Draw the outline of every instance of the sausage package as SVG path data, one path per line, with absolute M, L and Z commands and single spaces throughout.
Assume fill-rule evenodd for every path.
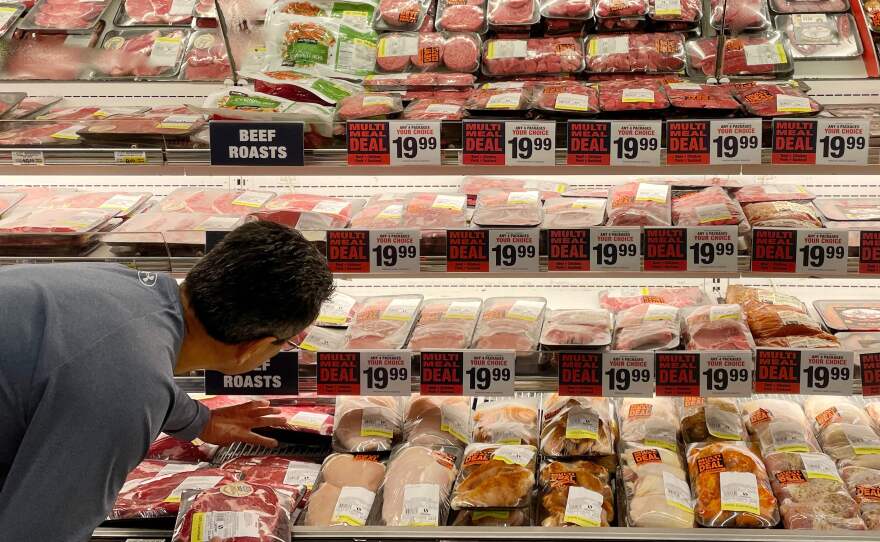
M 743 205 L 744 214 L 752 228 L 760 227 L 795 228 L 823 228 L 822 222 L 812 205 L 808 203 L 801 203 L 790 201 L 772 201 L 774 202 L 751 203 Z
M 541 115 L 551 117 L 556 115 L 565 117 L 574 116 L 591 116 L 599 113 L 599 98 L 598 91 L 595 86 L 574 81 L 542 84 L 534 91 L 531 107 Z M 553 200 L 545 200 L 545 214 L 548 210 L 547 205 Z M 602 205 L 603 214 L 601 218 L 604 218 L 604 201 Z M 554 202 L 561 204 L 565 202 Z
M 572 37 L 550 37 L 546 38 L 512 39 L 490 39 L 483 44 L 482 69 L 484 74 L 490 76 L 499 76 L 572 73 L 584 70 L 584 57 L 582 45 L 579 40 Z
M 619 409 L 620 429 L 620 440 L 627 445 L 634 445 L 663 448 L 678 453 L 681 427 L 676 401 L 668 397 L 656 397 L 654 398 L 624 398 L 620 403 Z
M 403 427 L 403 409 L 400 398 L 372 396 L 337 396 L 333 433 L 333 447 L 338 452 L 382 452 L 391 450 L 392 446 L 400 440 Z
M 682 33 L 664 33 L 625 34 L 615 35 L 594 35 L 588 37 L 585 44 L 586 56 L 586 68 L 588 72 L 597 73 L 672 73 L 682 71 L 685 67 L 685 42 Z
M 706 442 L 719 442 L 742 441 L 747 440 L 747 436 L 735 399 L 717 398 L 685 397 L 681 411 L 681 428 L 683 440 L 687 444 Z
M 451 503 L 452 509 L 509 508 L 519 508 L 528 505 L 535 483 L 537 452 L 535 446 L 521 445 L 471 444 L 466 449 Z
M 759 445 L 761 453 L 765 458 L 770 454 L 780 452 L 817 452 L 821 451 L 807 419 L 800 405 L 790 400 L 770 398 L 758 398 L 745 402 L 741 407 L 743 418 L 751 440 Z
M 612 325 L 611 316 L 607 310 L 583 309 L 574 309 L 572 310 L 547 310 L 545 317 L 541 337 L 541 347 L 549 349 L 567 349 L 583 347 L 598 347 L 607 346 L 611 343 Z
M 798 13 L 800 14 L 782 15 L 776 16 L 776 28 L 785 34 L 788 39 L 792 56 L 796 59 L 818 59 L 851 58 L 860 56 L 863 51 L 862 45 L 854 19 L 851 14 Z
M 541 453 L 547 457 L 576 457 L 613 455 L 614 451 L 616 428 L 614 424 L 611 403 L 607 398 L 587 397 L 570 397 L 560 396 L 554 393 L 547 396 L 544 402 L 541 436 Z
M 710 23 L 716 30 L 721 30 L 723 25 L 727 33 L 739 34 L 744 31 L 757 31 L 766 30 L 772 27 L 772 22 L 768 9 L 767 0 L 742 0 L 738 1 L 722 0 L 711 0 L 710 5 L 711 14 Z
M 476 207 L 472 220 L 473 224 L 483 227 L 495 226 L 520 227 L 534 227 L 541 224 L 543 217 L 540 195 L 538 191 L 510 192 L 499 190 L 483 190 L 478 196 Z
M 486 0 L 438 0 L 435 25 L 437 31 L 458 32 L 473 32 L 483 35 L 488 29 L 488 24 L 486 12 Z
M 404 444 L 394 450 L 389 460 L 381 490 L 381 514 L 379 524 L 396 527 L 435 527 L 445 525 L 449 510 L 449 501 L 458 470 L 456 464 L 460 458 L 461 450 L 456 447 Z
M 463 447 L 471 442 L 471 421 L 472 415 L 471 398 L 465 397 L 450 397 L 414 396 L 407 400 L 404 423 L 404 438 L 406 442 L 416 445 L 435 445 Z
M 671 188 L 667 185 L 631 182 L 614 186 L 610 192 L 607 210 L 607 226 L 654 226 L 671 225 Z M 599 88 L 604 88 L 607 84 L 602 83 Z
M 543 298 L 507 298 L 499 297 L 485 299 L 470 348 L 478 349 L 512 349 L 518 351 L 532 351 L 538 347 L 547 300 Z
M 535 446 L 538 442 L 538 424 L 539 410 L 536 400 L 532 398 L 513 398 L 509 399 L 486 401 L 478 404 L 473 419 L 473 441 L 479 443 L 504 444 L 523 444 Z
M 725 39 L 720 76 L 745 77 L 762 77 L 766 78 L 781 77 L 793 73 L 793 63 L 786 38 L 777 31 L 764 34 L 742 35 Z M 717 37 L 691 39 L 687 42 L 688 76 L 695 78 L 716 76 Z
M 361 300 L 355 308 L 355 315 L 347 332 L 345 349 L 400 349 L 405 345 L 416 320 L 423 299 L 422 295 L 384 296 L 371 297 Z
M 612 346 L 613 350 L 665 350 L 674 349 L 679 346 L 681 338 L 681 322 L 678 308 L 670 305 L 662 304 L 642 304 L 621 311 L 616 314 L 615 320 L 614 341 Z
M 789 85 L 766 85 L 762 84 L 753 87 L 735 90 L 734 95 L 744 106 L 747 113 L 761 117 L 813 116 L 822 111 L 822 106 L 799 89 Z
M 613 494 L 609 482 L 609 474 L 605 467 L 587 460 L 573 460 L 569 461 L 545 460 L 540 469 L 538 482 L 540 497 L 540 524 L 544 527 L 578 526 L 583 527 L 609 527 L 614 520 L 614 503 Z
M 407 347 L 415 352 L 424 349 L 466 349 L 471 342 L 481 308 L 482 302 L 479 298 L 462 298 L 460 299 L 437 299 L 425 301 L 421 309 L 419 317 Z
M 659 112 L 669 109 L 670 103 L 661 89 L 661 85 L 658 81 L 646 79 L 639 79 L 635 80 L 616 80 L 599 83 L 600 110 L 609 113 L 646 112 Z
M 356 455 L 341 453 L 335 453 L 328 456 L 322 464 L 320 473 L 315 483 L 315 489 L 311 494 L 302 521 L 303 525 L 310 527 L 355 526 L 362 526 L 366 525 L 376 504 L 376 497 L 386 472 L 386 466 L 373 455 Z
M 627 525 L 631 527 L 678 528 L 690 528 L 694 526 L 694 503 L 683 462 L 678 454 L 665 448 L 636 445 L 628 445 L 621 453 L 621 478 L 627 503 Z
M 428 72 L 445 71 L 457 73 L 468 73 L 476 71 L 480 65 L 480 56 L 481 40 L 478 34 L 472 33 L 435 32 L 427 33 L 406 32 L 384 33 L 379 39 L 377 50 L 376 65 L 379 70 L 392 73 L 411 72 Z
M 741 111 L 741 106 L 728 89 L 719 85 L 707 85 L 689 82 L 674 82 L 664 84 L 663 89 L 673 108 L 683 111 L 712 115 L 728 115 Z
M 711 305 L 684 310 L 685 337 L 687 341 L 686 350 L 751 350 L 755 348 L 755 343 L 744 316 L 740 305 Z
M 487 17 L 490 26 L 498 27 L 524 25 L 532 25 L 540 20 L 540 11 L 536 0 L 488 0 Z
M 672 199 L 672 213 L 673 223 L 678 226 L 700 226 L 735 225 L 740 227 L 740 233 L 744 233 L 748 228 L 746 218 L 740 205 L 728 195 L 724 188 L 714 186 L 699 191 L 682 193 Z

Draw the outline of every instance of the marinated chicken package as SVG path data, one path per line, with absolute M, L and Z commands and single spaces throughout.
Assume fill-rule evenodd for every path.
M 814 204 L 825 217 L 832 221 L 873 221 L 880 220 L 880 199 L 874 198 L 855 198 L 843 199 L 818 199 L 814 201 Z
M 749 203 L 744 205 L 743 210 L 751 227 L 774 228 L 823 228 L 822 222 L 813 207 L 808 203 L 804 204 L 791 201 L 773 201 L 775 202 Z
M 695 516 L 698 524 L 705 527 L 746 528 L 766 528 L 776 526 L 780 519 L 776 499 L 762 461 L 743 442 L 720 442 L 708 444 L 697 444 L 690 447 L 687 454 L 689 476 L 696 499 Z
M 301 495 L 292 496 L 266 485 L 246 482 L 237 482 L 201 491 L 193 491 L 185 494 L 175 526 L 171 541 L 176 542 L 208 541 L 213 542 L 238 542 L 248 540 L 258 540 L 262 542 L 284 542 L 290 539 L 290 528 L 291 516 Z
M 796 59 L 823 59 L 852 58 L 860 56 L 863 51 L 862 45 L 854 19 L 850 14 L 801 13 L 797 14 L 776 16 L 776 28 L 785 33 L 788 38 L 792 55 Z
M 734 95 L 744 106 L 747 113 L 760 117 L 770 118 L 796 116 L 814 116 L 823 110 L 822 105 L 810 97 L 801 90 L 790 85 L 776 85 L 764 84 L 748 88 L 735 90 Z
M 541 17 L 537 0 L 488 0 L 487 17 L 489 25 L 493 27 L 498 27 L 524 25 L 531 25 L 538 22 Z
M 546 229 L 561 228 L 587 228 L 603 224 L 607 199 L 601 198 L 554 198 L 545 200 L 543 207 L 544 219 L 541 227 Z
M 373 26 L 376 31 L 419 31 L 429 13 L 430 0 L 380 0 L 374 19 Z
M 813 305 L 825 324 L 832 332 L 857 331 L 880 331 L 880 303 L 871 301 L 847 300 L 816 300 Z
M 667 397 L 656 397 L 654 398 L 623 398 L 619 404 L 618 412 L 620 423 L 620 441 L 626 445 L 633 445 L 651 447 L 658 447 L 678 453 L 681 427 L 678 411 L 678 407 L 674 399 Z
M 401 438 L 403 427 L 403 406 L 400 398 L 375 396 L 337 396 L 333 432 L 333 449 L 340 452 L 380 452 L 389 451 Z
M 560 19 L 574 21 L 584 21 L 593 18 L 593 0 L 540 0 L 540 13 L 546 19 Z
M 367 119 L 372 120 L 388 118 L 403 111 L 404 108 L 400 96 L 392 93 L 371 93 L 360 93 L 345 97 L 337 103 L 335 116 L 338 121 L 361 120 Z
M 699 113 L 709 115 L 718 115 L 725 116 L 737 113 L 741 110 L 741 106 L 728 89 L 719 85 L 710 85 L 688 82 L 673 82 L 664 84 L 663 89 L 673 108 L 685 112 Z
M 811 426 L 799 404 L 790 400 L 765 397 L 761 397 L 744 402 L 741 407 L 744 422 L 752 442 L 759 444 L 761 453 L 765 458 L 770 454 L 781 452 L 820 452 L 821 448 L 813 434 Z
M 810 201 L 817 197 L 807 189 L 801 185 L 791 184 L 755 184 L 745 186 L 736 190 L 735 195 L 736 200 L 742 204 L 752 203 L 782 201 Z
M 621 311 L 616 314 L 615 321 L 614 339 L 612 349 L 636 351 L 641 350 L 665 350 L 674 349 L 679 346 L 681 338 L 681 322 L 678 308 L 674 306 L 665 304 L 641 304 Z
M 451 526 L 494 527 L 505 527 L 532 526 L 532 511 L 530 507 L 515 509 L 484 509 L 462 510 L 457 512 Z
M 605 467 L 587 460 L 574 460 L 566 461 L 545 459 L 540 468 L 538 481 L 540 504 L 539 522 L 542 527 L 562 527 L 566 526 L 587 527 L 608 527 L 613 524 L 615 518 L 613 493 L 609 481 L 609 474 Z
M 631 527 L 660 528 L 694 528 L 694 503 L 683 462 L 678 453 L 665 448 L 637 445 L 627 445 L 621 454 L 621 463 L 620 472 L 627 504 L 626 524 Z
M 470 347 L 476 349 L 510 349 L 518 351 L 532 351 L 537 349 L 539 343 L 544 315 L 547 303 L 546 299 L 537 297 L 513 298 L 498 297 L 485 299 Z
M 404 422 L 404 438 L 407 443 L 414 445 L 429 445 L 456 446 L 462 448 L 471 442 L 472 399 L 468 397 L 453 397 L 413 396 L 407 400 Z
M 202 490 L 238 481 L 239 477 L 238 473 L 217 468 L 189 471 L 179 471 L 144 479 L 132 481 L 119 492 L 108 519 L 125 519 L 171 517 L 178 513 L 182 496 L 185 491 Z
M 584 69 L 583 45 L 574 37 L 557 37 L 518 39 L 490 39 L 483 44 L 482 57 L 482 72 L 488 76 L 500 76 L 577 73 Z
M 759 305 L 749 308 L 746 315 L 749 326 L 754 337 L 760 339 L 795 336 L 820 338 L 836 342 L 834 336 L 824 331 L 821 324 L 808 315 L 784 305 Z
M 670 108 L 669 100 L 663 92 L 658 81 L 646 79 L 637 79 L 635 80 L 620 80 L 604 81 L 599 83 L 599 92 L 600 110 L 607 113 L 629 114 L 635 112 L 643 113 L 648 112 L 659 113 Z M 612 225 L 629 225 L 631 224 L 608 224 Z M 665 224 L 646 224 L 649 225 L 669 225 Z M 638 223 L 633 225 L 645 225 Z
M 860 467 L 847 467 L 841 469 L 840 473 L 849 490 L 851 495 L 859 505 L 860 514 L 868 530 L 880 530 L 880 470 L 871 469 Z
M 716 186 L 693 192 L 685 192 L 673 198 L 672 203 L 672 212 L 673 224 L 680 226 L 708 226 L 735 225 L 739 227 L 739 233 L 745 233 L 748 229 L 748 223 L 740 204 L 728 196 L 724 188 Z
M 751 350 L 755 348 L 755 343 L 740 305 L 723 305 L 706 306 L 683 310 L 684 320 L 684 328 L 687 350 Z
M 183 187 L 176 189 L 158 203 L 157 211 L 166 212 L 191 213 L 206 213 L 244 216 L 262 210 L 266 204 L 275 196 L 274 192 L 265 192 L 251 191 L 239 192 L 216 189 L 204 189 Z
M 656 184 L 631 182 L 615 186 L 610 191 L 607 209 L 607 226 L 666 226 L 671 225 L 671 193 L 670 186 Z
M 595 397 L 565 397 L 555 393 L 547 396 L 543 406 L 543 420 L 541 432 L 541 451 L 543 456 L 560 458 L 571 457 L 606 456 L 614 454 L 617 429 L 615 424 L 610 399 Z
M 494 189 L 515 192 L 538 191 L 542 200 L 557 198 L 568 189 L 568 185 L 560 182 L 506 177 L 466 176 L 462 179 L 459 191 L 468 196 L 468 205 L 474 205 L 480 192 L 484 190 Z
M 489 400 L 478 404 L 473 415 L 473 442 L 488 444 L 508 444 L 537 446 L 539 439 L 539 412 L 537 400 L 533 398 L 524 397 L 495 400 Z
M 377 50 L 376 65 L 380 71 L 392 73 L 445 71 L 457 73 L 473 73 L 480 67 L 480 50 L 482 42 L 478 34 L 461 32 L 405 33 L 384 33 L 379 39 Z
M 612 335 L 612 323 L 611 316 L 607 310 L 585 309 L 573 309 L 569 310 L 548 310 L 545 315 L 540 342 L 542 348 L 549 349 L 569 349 L 583 347 L 602 347 L 607 346 L 611 343 Z
M 472 220 L 473 224 L 483 227 L 498 226 L 521 227 L 534 227 L 540 225 L 543 219 L 543 213 L 541 205 L 540 193 L 536 191 L 516 192 L 510 192 L 490 189 L 482 191 L 478 196 L 476 208 Z
M 757 31 L 766 30 L 772 27 L 772 22 L 768 9 L 767 0 L 746 0 L 733 2 L 728 0 L 711 0 L 710 5 L 711 14 L 710 23 L 716 30 L 721 30 L 722 24 L 728 33 L 738 34 L 744 31 Z
M 434 527 L 446 525 L 452 488 L 458 473 L 457 463 L 459 462 L 462 450 L 457 447 L 437 445 L 416 445 L 408 443 L 395 449 L 389 460 L 380 492 L 382 504 L 379 524 L 394 527 Z
M 680 412 L 682 437 L 685 444 L 716 442 L 745 441 L 747 436 L 735 399 L 719 398 L 685 397 Z
M 316 484 L 316 489 L 311 493 L 305 512 L 301 517 L 303 525 L 310 527 L 363 526 L 367 524 L 376 501 L 376 496 L 386 473 L 386 466 L 374 455 L 356 455 L 335 453 L 328 456 L 323 463 Z
M 680 308 L 708 305 L 711 301 L 701 287 L 671 287 L 649 288 L 626 287 L 599 291 L 599 305 L 603 308 L 607 309 L 614 313 L 640 305 L 647 304 L 665 304 Z
M 422 306 L 418 320 L 407 345 L 409 349 L 417 352 L 423 349 L 466 349 L 471 342 L 482 304 L 482 300 L 478 298 L 459 298 L 426 300 Z
M 585 43 L 586 59 L 586 71 L 594 73 L 668 73 L 681 72 L 685 67 L 685 41 L 682 33 L 665 33 L 624 34 L 616 35 L 594 35 L 587 38 Z
M 599 113 L 599 97 L 597 88 L 593 85 L 575 81 L 564 81 L 539 85 L 532 96 L 531 108 L 543 116 L 551 117 L 587 116 L 592 116 Z M 545 200 L 545 212 L 547 209 L 546 204 L 554 200 Z M 603 213 L 600 219 L 604 218 L 604 201 L 602 207 Z
M 177 76 L 181 66 L 186 45 L 189 38 L 189 30 L 113 30 L 104 34 L 100 52 L 95 63 L 95 78 L 134 78 L 138 79 L 153 78 L 172 78 Z
M 417 318 L 424 297 L 415 293 L 410 295 L 368 297 L 360 300 L 355 309 L 355 314 L 347 331 L 345 349 L 349 350 L 378 349 L 402 349 L 406 344 Z
M 484 35 L 488 28 L 486 9 L 486 0 L 438 0 L 435 21 L 436 30 L 441 31 L 464 32 L 473 32 Z
M 793 64 L 786 39 L 776 32 L 767 34 L 745 35 L 729 38 L 725 41 L 720 76 L 767 77 L 779 77 L 792 73 Z M 716 62 L 718 49 L 717 38 L 712 37 L 690 39 L 687 44 L 688 62 L 688 75 L 695 78 L 716 76 Z
M 499 508 L 519 508 L 529 505 L 535 482 L 537 451 L 534 446 L 523 445 L 475 444 L 470 444 L 465 451 L 450 506 L 455 510 L 466 509 Z

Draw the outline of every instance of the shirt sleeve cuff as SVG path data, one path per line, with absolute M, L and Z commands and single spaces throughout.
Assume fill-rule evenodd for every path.
M 177 439 L 184 441 L 191 441 L 197 438 L 202 432 L 210 417 L 210 410 L 204 405 L 198 401 L 194 401 L 197 407 L 196 414 L 190 423 L 180 429 L 170 431 L 166 430 L 167 433 Z

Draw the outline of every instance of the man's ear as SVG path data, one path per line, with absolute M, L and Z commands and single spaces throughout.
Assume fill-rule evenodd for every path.
M 237 372 L 246 372 L 252 370 L 268 360 L 274 350 L 277 350 L 277 339 L 270 336 L 246 342 L 237 345 L 237 353 L 235 363 Z

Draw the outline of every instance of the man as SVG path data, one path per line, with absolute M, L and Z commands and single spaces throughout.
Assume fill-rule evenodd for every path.
M 283 423 L 266 401 L 209 411 L 178 389 L 172 375 L 205 368 L 231 374 L 252 370 L 277 353 L 287 341 L 311 323 L 332 291 L 332 276 L 323 257 L 294 230 L 268 222 L 252 222 L 232 232 L 191 270 L 181 287 L 170 276 L 139 272 L 111 264 L 67 264 L 16 266 L 0 269 L 0 539 L 11 542 L 35 541 L 82 542 L 106 516 L 126 476 L 140 461 L 161 430 L 182 440 L 201 439 L 218 445 L 241 441 L 273 447 L 277 442 L 252 433 L 252 428 Z

